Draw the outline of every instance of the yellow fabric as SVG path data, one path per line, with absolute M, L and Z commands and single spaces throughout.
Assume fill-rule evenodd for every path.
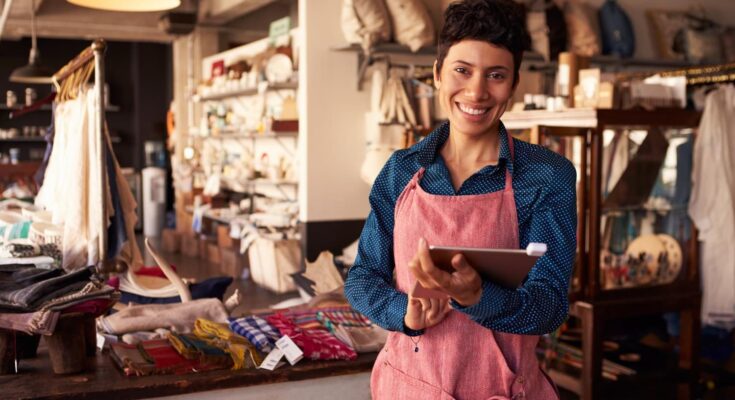
M 219 323 L 199 318 L 195 322 L 193 334 L 199 338 L 206 341 L 211 344 L 222 348 L 229 353 L 234 363 L 233 368 L 235 370 L 247 368 L 254 368 L 258 366 L 262 363 L 262 358 L 253 345 L 245 338 L 232 332 L 227 324 Z

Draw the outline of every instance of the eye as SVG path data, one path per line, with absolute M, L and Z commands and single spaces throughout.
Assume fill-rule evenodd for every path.
M 467 74 L 468 72 L 468 70 L 464 67 L 457 67 L 453 70 L 461 74 Z
M 499 72 L 491 72 L 487 74 L 487 78 L 493 80 L 501 80 L 505 79 L 505 75 Z

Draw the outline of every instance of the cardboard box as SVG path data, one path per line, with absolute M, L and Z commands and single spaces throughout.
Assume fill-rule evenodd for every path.
M 181 253 L 188 257 L 193 258 L 199 257 L 199 239 L 197 235 L 191 234 L 181 234 Z
M 239 249 L 225 248 L 220 248 L 221 261 L 220 270 L 225 276 L 231 276 L 235 279 L 241 279 L 245 270 L 249 268 L 247 255 L 240 254 Z
M 240 238 L 233 238 L 229 236 L 230 229 L 229 225 L 217 225 L 217 243 L 221 249 L 233 249 L 238 250 L 240 246 Z
M 179 253 L 181 246 L 181 234 L 175 230 L 166 228 L 162 232 L 162 248 L 164 252 L 171 253 Z

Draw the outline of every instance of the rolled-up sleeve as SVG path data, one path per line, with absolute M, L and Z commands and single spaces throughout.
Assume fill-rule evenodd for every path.
M 357 256 L 354 265 L 350 268 L 345 284 L 345 294 L 352 307 L 383 328 L 393 331 L 399 331 L 411 335 L 419 335 L 422 331 L 413 331 L 403 326 L 408 302 L 407 295 L 395 289 L 393 278 L 394 265 L 393 244 L 394 211 L 396 200 L 403 186 L 396 172 L 396 160 L 399 155 L 393 154 L 376 179 L 369 197 L 371 211 L 360 236 Z

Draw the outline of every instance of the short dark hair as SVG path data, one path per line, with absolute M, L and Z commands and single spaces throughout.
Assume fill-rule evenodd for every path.
M 514 85 L 518 80 L 519 71 L 524 50 L 529 48 L 530 40 L 525 28 L 525 15 L 523 6 L 511 0 L 464 0 L 451 3 L 444 13 L 444 25 L 439 36 L 437 51 L 437 71 L 440 71 L 451 46 L 463 40 L 468 39 L 484 41 L 504 48 L 511 52 L 514 60 Z

